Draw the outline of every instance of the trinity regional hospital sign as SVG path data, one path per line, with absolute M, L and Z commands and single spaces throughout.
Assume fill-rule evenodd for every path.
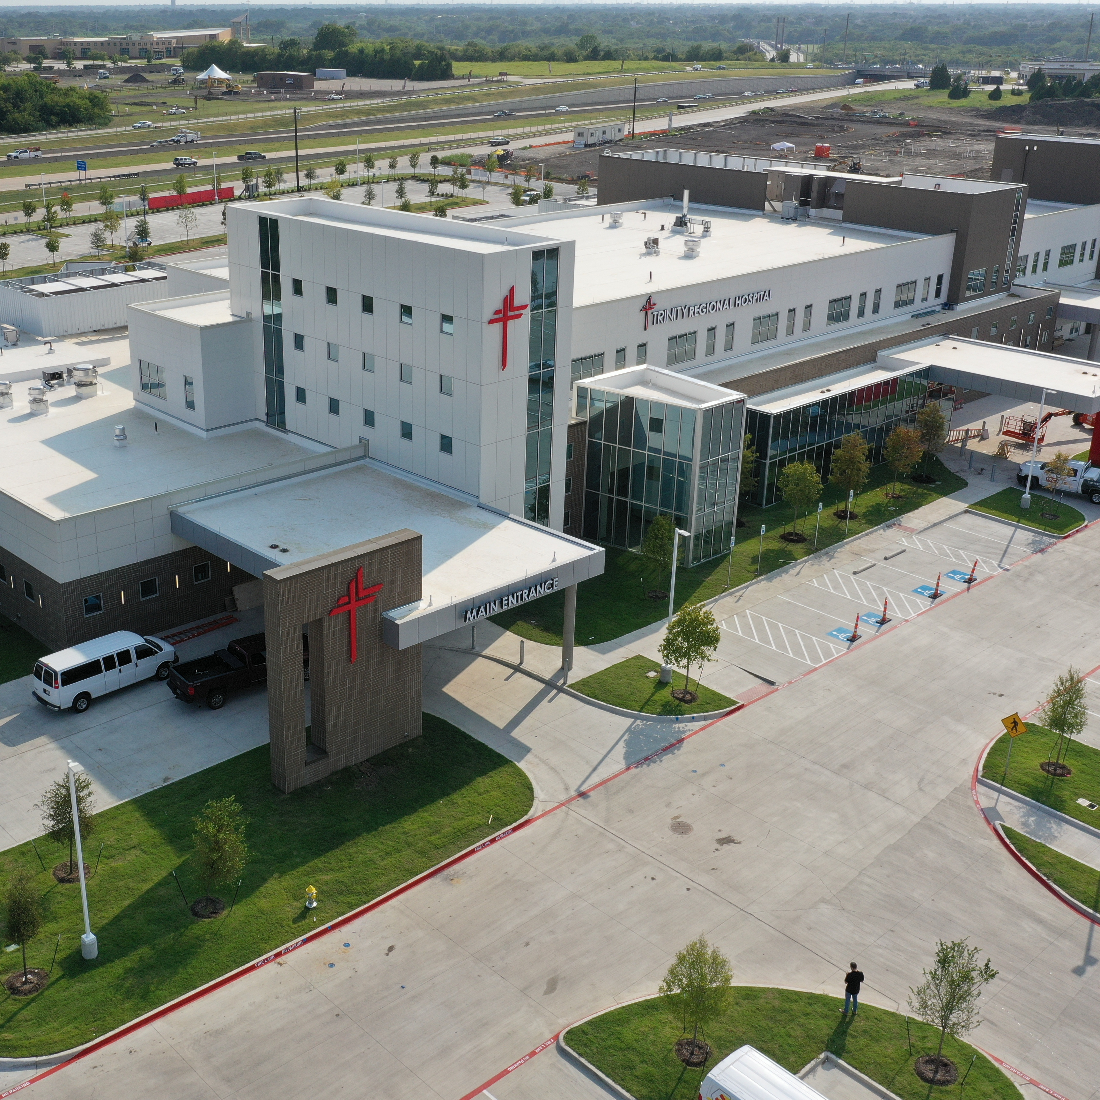
M 691 305 L 684 305 L 665 308 L 659 308 L 650 295 L 641 308 L 644 320 L 643 326 L 644 330 L 662 323 L 685 320 L 703 315 L 770 301 L 771 291 L 767 289 Z

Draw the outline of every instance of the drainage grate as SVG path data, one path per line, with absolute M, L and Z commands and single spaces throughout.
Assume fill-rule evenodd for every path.
M 681 820 L 677 817 L 672 819 L 670 823 L 670 831 L 677 835 L 687 835 L 693 832 L 693 826 L 688 822 Z

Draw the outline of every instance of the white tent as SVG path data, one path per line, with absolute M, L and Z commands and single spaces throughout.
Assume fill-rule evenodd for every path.
M 771 149 L 777 152 L 791 152 L 795 151 L 796 147 L 795 145 L 784 141 L 772 144 Z
M 212 80 L 229 82 L 232 78 L 213 63 L 206 71 L 196 78 L 196 83 L 204 83 Z

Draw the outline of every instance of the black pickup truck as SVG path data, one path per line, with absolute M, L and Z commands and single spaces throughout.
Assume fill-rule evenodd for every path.
M 265 634 L 261 633 L 231 641 L 226 648 L 201 658 L 171 666 L 167 684 L 177 698 L 188 703 L 205 702 L 210 709 L 219 709 L 225 704 L 227 692 L 266 682 L 267 675 Z

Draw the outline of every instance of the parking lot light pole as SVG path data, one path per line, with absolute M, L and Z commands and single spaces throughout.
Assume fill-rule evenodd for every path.
M 817 508 L 816 523 L 815 531 L 814 548 L 813 552 L 816 553 L 818 542 L 821 516 L 823 504 L 819 501 Z
M 72 818 L 81 893 L 85 931 L 81 938 L 81 949 L 82 957 L 87 960 L 95 959 L 98 954 L 98 945 L 96 937 L 91 930 L 87 898 L 77 796 L 75 782 L 75 776 L 85 770 L 81 765 L 70 760 L 67 767 L 70 793 Z
M 669 608 L 668 617 L 666 621 L 666 626 L 670 623 L 673 616 L 674 608 L 675 588 L 678 553 L 678 540 L 680 536 L 690 539 L 690 533 L 679 529 L 674 529 L 672 565 L 669 600 Z
M 1038 442 L 1044 413 L 1045 399 L 1048 393 L 1054 397 L 1058 391 L 1050 390 L 1044 387 L 1042 391 L 1038 417 L 1035 423 L 1033 434 L 1033 444 L 1032 455 L 1028 469 L 1028 474 L 1026 479 L 1025 490 L 1020 500 L 1020 506 L 1022 510 L 1029 510 L 1031 502 L 1031 496 L 1030 492 L 1034 467 L 1037 457 Z
M 846 510 L 845 515 L 845 536 L 847 539 L 851 513 L 851 509 L 854 498 L 854 490 L 849 490 Z

